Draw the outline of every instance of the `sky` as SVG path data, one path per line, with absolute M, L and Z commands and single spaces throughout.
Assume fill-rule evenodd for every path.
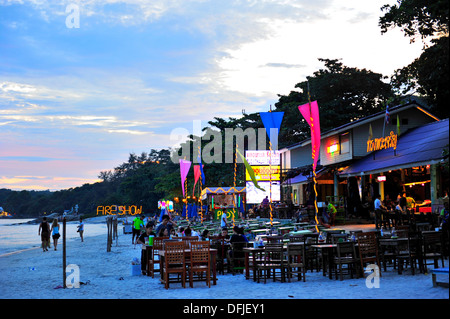
M 215 118 L 241 117 L 242 113 L 266 112 L 278 99 L 278 94 L 286 95 L 314 72 L 324 67 L 318 58 L 339 59 L 346 66 L 367 69 L 389 77 L 397 69 L 409 64 L 420 55 L 422 48 L 420 40 L 413 44 L 396 28 L 383 35 L 378 24 L 382 5 L 397 3 L 390 0 L 262 0 L 192 0 L 0 0 L 0 188 L 19 190 L 61 190 L 96 182 L 101 171 L 111 170 L 127 161 L 130 153 L 140 154 L 155 149 L 167 149 L 186 139 L 176 132 L 194 132 L 194 121 L 204 127 Z

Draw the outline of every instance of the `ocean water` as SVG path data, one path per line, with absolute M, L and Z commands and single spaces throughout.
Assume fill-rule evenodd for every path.
M 41 246 L 41 238 L 38 234 L 39 224 L 25 224 L 33 219 L 0 219 L 0 256 L 9 253 L 17 251 Z M 106 223 L 94 223 L 92 224 L 85 222 L 84 229 L 84 238 L 101 235 L 104 234 L 106 239 L 107 230 Z M 77 229 L 78 222 L 76 221 L 66 222 L 66 240 L 80 238 Z M 62 245 L 62 223 L 60 223 L 60 232 L 61 236 L 58 242 L 58 248 L 61 249 Z M 51 249 L 53 249 L 53 240 L 51 237 Z M 122 231 L 120 226 L 118 232 Z

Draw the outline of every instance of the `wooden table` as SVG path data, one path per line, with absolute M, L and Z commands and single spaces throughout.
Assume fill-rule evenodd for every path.
M 217 249 L 210 248 L 210 250 L 212 273 L 213 285 L 216 285 L 217 281 L 216 267 L 216 263 Z M 161 279 L 160 277 L 161 282 L 163 282 L 164 276 L 164 262 L 165 250 L 160 250 L 159 253 L 160 269 Z M 185 249 L 184 252 L 185 258 L 187 261 L 190 256 L 190 249 Z M 186 261 L 185 265 L 186 267 L 186 272 L 187 270 L 187 266 L 190 264 Z
M 265 250 L 265 246 L 261 246 L 263 247 L 245 247 L 244 246 L 243 251 L 245 254 L 245 278 L 248 279 L 250 278 L 250 259 L 252 259 L 253 281 L 256 281 L 256 257 L 259 253 L 261 255 L 263 254 Z M 301 242 L 294 242 L 289 244 L 298 245 L 302 245 L 305 243 Z M 287 245 L 283 245 L 283 250 L 286 251 L 287 249 Z
M 334 252 L 337 247 L 337 244 L 314 244 L 310 246 L 311 248 L 320 249 L 322 250 L 322 260 L 323 276 L 326 276 L 326 271 L 325 260 L 324 255 L 327 256 L 328 269 L 329 275 L 329 279 L 332 279 L 332 274 L 333 262 Z
M 393 238 L 385 237 L 379 239 L 380 253 L 383 263 L 384 264 L 385 264 L 384 259 L 384 255 L 385 251 L 389 248 L 394 248 L 398 253 L 398 248 L 399 244 L 403 244 L 406 242 L 408 242 L 408 238 L 400 237 L 402 238 Z M 420 273 L 421 272 L 422 272 L 423 267 L 423 263 L 421 255 L 421 252 L 417 251 L 416 254 L 418 260 Z M 416 244 L 417 244 L 418 238 L 411 238 L 411 241 Z M 401 274 L 401 270 L 399 266 L 398 269 L 398 273 Z M 416 247 L 409 247 L 409 249 L 413 249 Z M 393 256 L 394 258 L 397 256 Z

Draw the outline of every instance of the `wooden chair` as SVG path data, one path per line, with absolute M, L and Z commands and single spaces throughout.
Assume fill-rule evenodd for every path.
M 319 234 L 318 233 L 314 233 L 310 234 L 305 234 L 303 235 L 305 239 L 304 243 L 305 243 L 306 265 L 307 269 L 311 269 L 312 273 L 315 267 L 317 272 L 321 271 L 320 270 L 321 264 L 321 258 L 322 258 L 321 254 L 318 249 L 311 247 L 311 245 L 314 245 L 318 244 L 318 240 Z
M 231 249 L 227 251 L 227 256 L 229 263 L 229 269 L 232 273 L 233 275 L 237 272 L 235 271 L 240 271 L 245 269 L 245 254 L 243 250 L 243 248 L 247 246 L 247 242 L 234 242 L 232 243 L 231 244 Z
M 179 282 L 178 280 L 170 281 L 170 275 L 173 274 L 181 275 L 181 281 L 183 288 L 185 288 L 186 278 L 185 252 L 185 246 L 183 242 L 175 241 L 173 242 L 166 242 L 164 246 L 164 272 L 163 281 L 165 285 L 165 289 L 169 289 L 169 282 Z
M 211 247 L 217 249 L 216 266 L 218 270 L 219 274 L 224 274 L 226 256 L 227 256 L 228 245 L 225 244 L 225 237 L 223 236 L 210 236 L 211 243 Z
M 444 267 L 444 258 L 442 236 L 442 232 L 430 231 L 422 231 L 423 257 L 423 262 L 424 270 L 427 274 L 427 265 L 434 264 L 434 268 L 438 268 L 438 260 L 441 259 L 442 261 L 442 267 Z M 428 263 L 427 260 L 429 259 L 433 259 L 433 263 Z
M 416 248 L 418 239 L 416 236 L 416 238 L 410 233 L 407 234 L 408 241 L 402 241 L 398 243 L 397 249 L 396 256 L 398 263 L 398 274 L 402 274 L 404 268 L 404 264 L 411 266 L 412 275 L 415 275 L 416 261 L 417 263 L 418 256 Z
M 341 234 L 331 234 L 331 243 L 333 244 L 337 244 L 339 242 L 345 242 L 347 239 L 347 234 L 345 234 L 339 233 Z
M 289 242 L 303 242 L 304 244 L 305 240 L 305 237 L 302 235 L 290 235 L 289 238 Z
M 338 277 L 338 272 L 339 274 L 341 282 L 343 279 L 344 270 L 343 265 L 346 265 L 352 279 L 353 279 L 353 272 L 358 274 L 357 267 L 358 269 L 359 259 L 356 252 L 355 243 L 353 242 L 337 242 L 337 256 L 335 256 L 333 261 L 335 266 L 336 280 Z
M 283 238 L 285 237 L 281 236 L 268 236 L 264 239 L 266 239 L 267 243 L 283 243 Z
M 154 278 L 154 273 L 160 271 L 159 269 L 155 269 L 154 264 L 155 266 L 155 263 L 159 262 L 159 256 L 158 254 L 160 250 L 164 249 L 163 244 L 164 244 L 164 240 L 169 239 L 171 238 L 169 237 L 154 237 L 153 242 L 152 250 L 151 254 L 151 258 L 149 258 L 148 263 L 148 269 L 147 274 L 153 278 Z M 158 255 L 158 259 L 154 258 Z
M 287 274 L 288 282 L 290 282 L 293 274 L 298 274 L 298 280 L 303 279 L 304 283 L 306 279 L 305 276 L 306 272 L 305 257 L 306 259 L 305 252 L 305 248 L 303 244 L 287 243 Z
M 190 244 L 190 258 L 188 270 L 189 274 L 189 279 L 190 287 L 193 288 L 194 273 L 206 273 L 206 279 L 205 277 L 206 284 L 210 289 L 211 283 L 210 277 L 211 277 L 210 252 L 210 245 L 209 241 L 192 241 Z M 202 280 L 203 276 L 198 276 L 199 280 Z
M 381 267 L 379 255 L 378 250 L 377 236 L 377 232 L 364 232 L 356 234 L 358 244 L 359 254 L 361 266 L 361 271 L 364 272 L 364 267 L 365 263 L 370 262 L 372 263 L 375 262 L 379 268 L 379 274 L 381 278 Z
M 189 249 L 190 247 L 190 243 L 193 241 L 199 241 L 199 240 L 198 236 L 187 236 L 183 237 L 180 237 L 182 242 L 185 244 L 185 249 Z
M 264 258 L 263 262 L 257 265 L 257 280 L 258 284 L 262 275 L 264 278 L 264 283 L 266 283 L 267 278 L 273 277 L 273 281 L 277 281 L 275 280 L 280 277 L 280 281 L 284 281 L 284 277 L 285 264 L 286 262 L 284 258 L 283 248 L 283 244 L 277 243 L 268 244 L 265 246 Z M 279 275 L 277 277 L 277 270 L 280 270 Z

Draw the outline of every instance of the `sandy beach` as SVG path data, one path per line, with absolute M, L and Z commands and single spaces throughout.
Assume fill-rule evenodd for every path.
M 83 284 L 78 288 L 56 288 L 63 285 L 62 254 L 62 243 L 61 239 L 56 252 L 52 248 L 45 253 L 39 248 L 25 250 L 17 253 L 0 256 L 0 299 L 181 299 L 189 300 L 198 299 L 250 299 L 254 300 L 275 299 L 449 299 L 449 290 L 442 287 L 433 287 L 431 275 L 418 273 L 413 276 L 408 269 L 401 275 L 391 268 L 386 272 L 382 272 L 379 288 L 367 288 L 365 279 L 361 278 L 357 279 L 331 280 L 323 276 L 321 272 L 307 272 L 306 282 L 275 283 L 270 280 L 265 284 L 246 280 L 243 274 L 233 275 L 229 274 L 219 275 L 217 285 L 209 288 L 202 282 L 194 282 L 194 288 L 182 288 L 180 284 L 172 284 L 168 291 L 159 281 L 159 273 L 153 278 L 145 276 L 131 276 L 131 261 L 135 258 L 140 259 L 140 247 L 131 244 L 131 235 L 122 233 L 120 226 L 118 242 L 113 244 L 111 252 L 106 252 L 106 234 L 92 237 L 86 236 L 84 243 L 78 238 L 67 240 L 67 265 L 74 264 L 80 268 L 80 280 Z M 438 278 L 448 282 L 448 278 Z M 448 268 L 448 260 L 444 261 Z

